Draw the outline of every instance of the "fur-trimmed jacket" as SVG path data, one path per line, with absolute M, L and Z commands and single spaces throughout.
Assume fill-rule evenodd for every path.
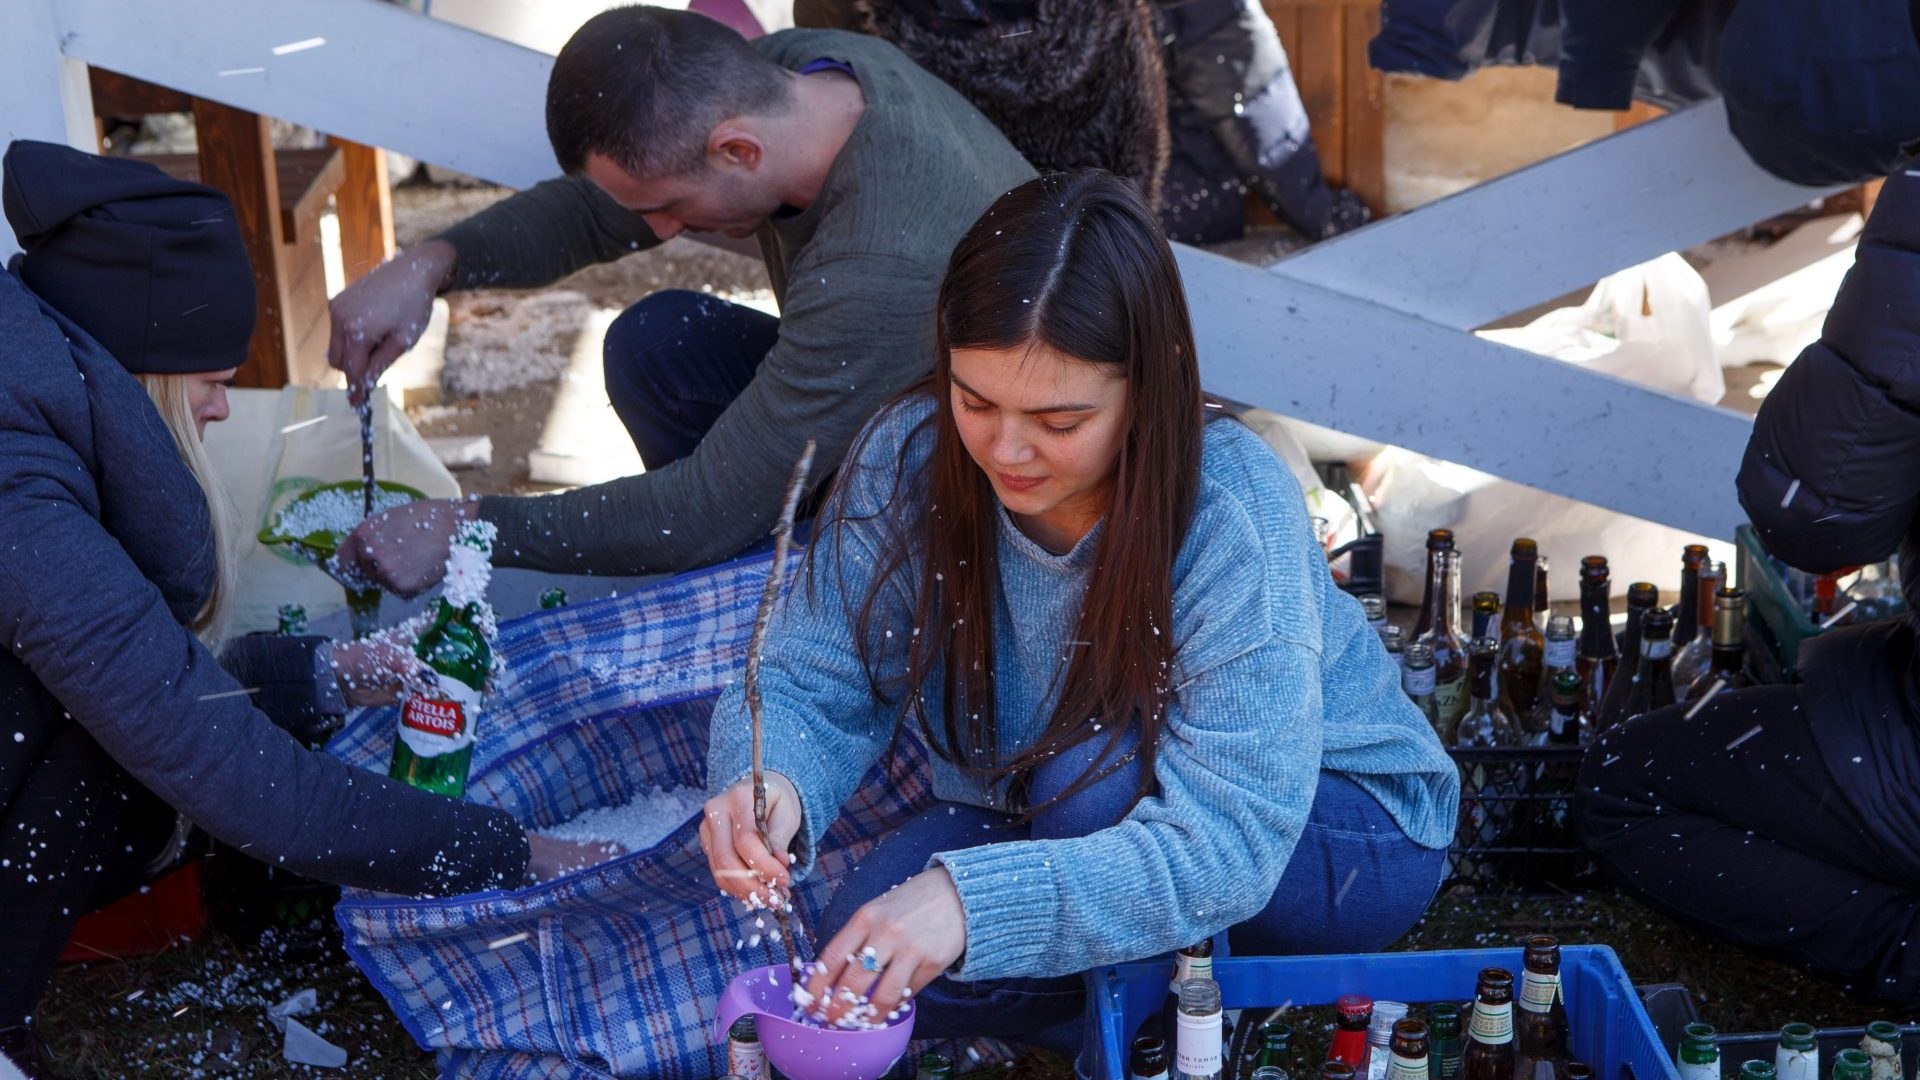
M 1155 32 L 1155 12 L 1146 0 L 797 0 L 793 13 L 799 26 L 854 30 L 891 41 L 919 65 L 952 86 L 989 118 L 1032 165 L 1043 172 L 1097 166 L 1136 181 L 1152 205 L 1159 205 L 1169 150 L 1165 73 Z

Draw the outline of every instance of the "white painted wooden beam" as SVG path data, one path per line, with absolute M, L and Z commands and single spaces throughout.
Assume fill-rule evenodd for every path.
M 1728 132 L 1724 104 L 1716 99 L 1634 127 L 1285 258 L 1269 267 L 1272 273 L 1365 299 L 1459 329 L 1471 329 L 1590 284 L 1607 274 L 1739 229 L 1838 189 L 1807 189 L 1775 178 L 1756 166 Z
M 18 138 L 66 143 L 88 151 L 98 151 L 85 67 L 63 57 L 56 8 L 60 0 L 8 0 L 0 6 L 0 149 Z M 0 266 L 19 248 L 15 236 L 4 218 L 0 216 Z
M 300 123 L 362 143 L 384 147 L 512 187 L 523 187 L 558 173 L 544 129 L 545 88 L 551 57 L 376 0 L 26 0 L 30 4 L 51 3 L 59 16 L 61 46 L 68 57 L 245 109 Z M 323 37 L 326 45 L 275 55 L 274 48 Z
M 1712 537 L 1728 539 L 1744 518 L 1731 483 L 1752 425 L 1746 417 L 1528 353 L 1311 284 L 1282 280 L 1218 256 L 1184 247 L 1176 250 L 1193 312 L 1203 379 L 1209 391 L 1348 433 L 1384 441 L 1578 500 Z

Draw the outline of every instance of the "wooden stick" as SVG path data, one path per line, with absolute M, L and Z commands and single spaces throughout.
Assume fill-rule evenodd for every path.
M 763 845 L 776 859 L 782 856 L 774 848 L 769 836 L 763 763 L 763 727 L 759 675 L 766 631 L 784 578 L 784 571 L 791 544 L 791 530 L 798 503 L 805 486 L 815 450 L 815 441 L 808 439 L 791 475 L 778 521 L 774 529 L 775 551 L 756 614 L 750 639 L 745 679 L 745 691 L 751 719 L 751 760 L 755 824 Z M 790 970 L 798 969 L 786 906 L 787 900 L 769 885 L 770 900 L 780 928 Z

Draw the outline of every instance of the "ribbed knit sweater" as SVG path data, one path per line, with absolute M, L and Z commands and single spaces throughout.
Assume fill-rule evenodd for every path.
M 1228 419 L 1207 426 L 1195 516 L 1173 567 L 1174 695 L 1155 765 L 1156 790 L 1117 824 L 1080 838 L 989 843 L 932 857 L 952 875 L 965 911 L 967 943 L 958 978 L 1057 976 L 1167 952 L 1249 919 L 1267 905 L 1303 830 L 1322 768 L 1344 773 L 1375 797 L 1417 845 L 1443 848 L 1452 836 L 1459 798 L 1458 773 L 1423 716 L 1401 693 L 1397 669 L 1353 599 L 1334 586 L 1292 474 L 1251 431 Z M 906 471 L 892 514 L 902 512 L 931 449 L 930 400 L 916 399 L 883 413 L 829 513 L 846 516 L 817 531 L 811 573 L 797 580 L 769 631 L 761 675 L 767 768 L 791 779 L 800 795 L 804 823 L 796 844 L 795 874 L 810 870 L 814 848 L 890 740 L 901 710 L 876 699 L 854 645 L 857 612 L 877 568 L 882 528 L 856 519 L 883 510 Z M 1048 725 L 1103 524 L 1064 554 L 1055 555 L 1025 536 L 999 508 L 994 687 L 1002 754 L 1033 744 Z M 749 772 L 750 748 L 744 696 L 738 685 L 725 693 L 714 715 L 708 775 L 717 792 Z M 870 631 L 882 649 L 909 636 L 919 568 L 910 561 L 885 588 Z M 935 758 L 934 789 L 942 800 L 1005 808 L 1005 797 L 943 759 Z

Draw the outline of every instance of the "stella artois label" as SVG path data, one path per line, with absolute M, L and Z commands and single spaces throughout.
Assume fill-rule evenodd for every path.
M 1479 1042 L 1489 1044 L 1511 1043 L 1513 1036 L 1512 1002 L 1495 1005 L 1490 1005 L 1483 1002 L 1475 1004 L 1470 1025 L 1471 1036 Z
M 399 736 L 416 756 L 424 758 L 436 757 L 468 747 L 474 742 L 474 724 L 478 717 L 481 701 L 480 692 L 446 675 L 436 673 L 437 695 L 411 695 L 403 705 L 398 727 Z

